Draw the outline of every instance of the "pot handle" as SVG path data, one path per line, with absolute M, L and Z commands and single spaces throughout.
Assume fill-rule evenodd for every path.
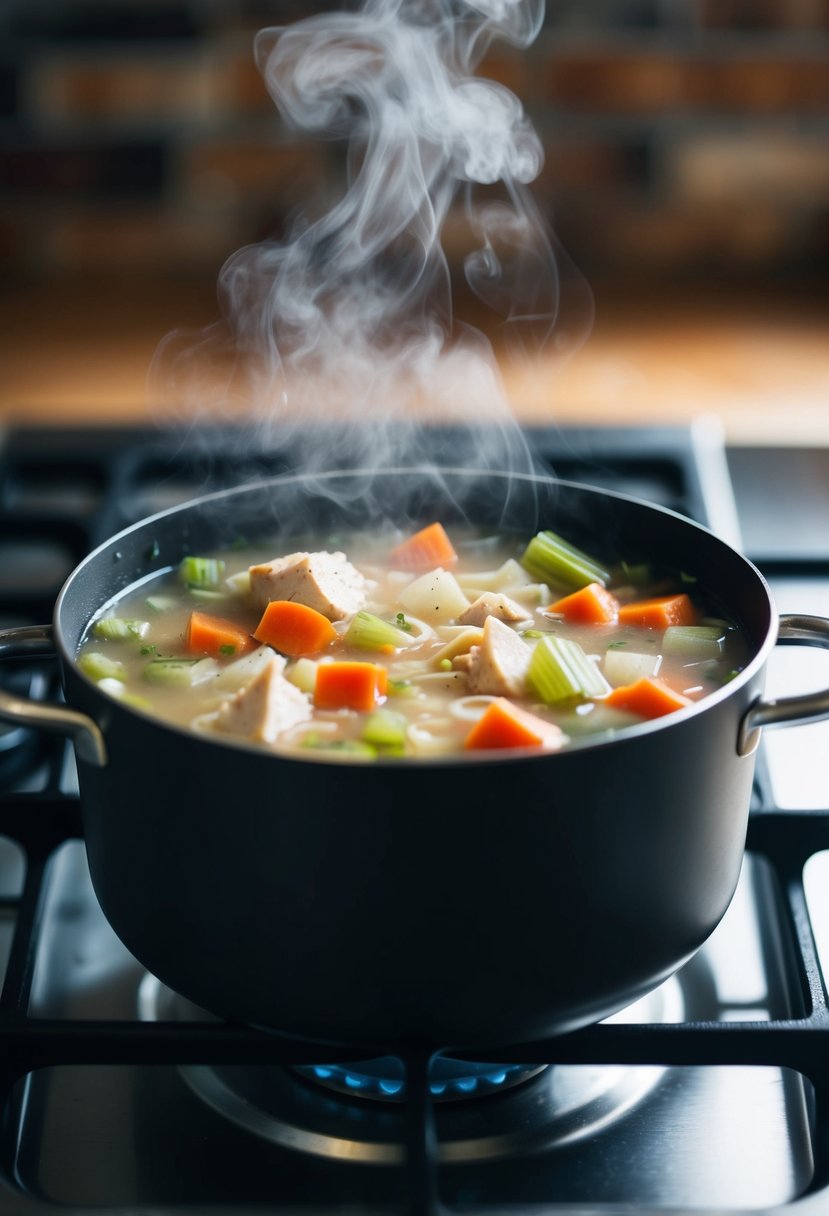
M 744 756 L 753 753 L 759 744 L 762 727 L 814 721 L 829 718 L 829 688 L 820 691 L 777 699 L 757 699 L 742 718 L 738 739 L 738 754 Z M 793 614 L 781 615 L 777 642 L 784 645 L 802 644 L 829 648 L 829 619 L 816 616 Z
M 103 735 L 97 723 L 87 715 L 59 704 L 43 703 L 20 697 L 0 688 L 0 718 L 17 724 L 58 733 L 71 738 L 79 758 L 98 767 L 104 767 L 108 761 Z M 52 626 L 29 626 L 0 630 L 0 659 L 51 656 L 55 654 Z

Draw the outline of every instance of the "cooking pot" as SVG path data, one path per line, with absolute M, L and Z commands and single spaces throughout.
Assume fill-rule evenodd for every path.
M 2 692 L 0 717 L 68 734 L 75 741 L 88 863 L 101 908 L 125 945 L 160 980 L 213 1014 L 337 1044 L 474 1048 L 530 1041 L 601 1019 L 658 985 L 703 943 L 728 907 L 740 871 L 757 743 L 762 725 L 829 717 L 829 691 L 774 701 L 762 698 L 766 659 L 777 640 L 829 646 L 829 620 L 776 616 L 768 585 L 753 565 L 712 533 L 676 514 L 620 495 L 538 476 L 412 469 L 328 474 L 309 482 L 288 476 L 199 499 L 142 521 L 100 546 L 76 568 L 59 594 L 52 627 L 9 629 L 0 634 L 0 654 L 19 655 L 58 650 L 68 706 L 35 704 Z M 502 752 L 429 759 L 379 758 L 367 764 L 325 755 L 280 755 L 242 741 L 193 733 L 109 697 L 80 671 L 74 659 L 88 621 L 112 598 L 190 555 L 267 535 L 283 553 L 299 533 L 377 527 L 381 515 L 400 524 L 462 518 L 526 537 L 547 526 L 603 559 L 643 560 L 697 577 L 747 635 L 751 657 L 742 673 L 695 705 L 613 735 L 579 739 L 558 753 Z

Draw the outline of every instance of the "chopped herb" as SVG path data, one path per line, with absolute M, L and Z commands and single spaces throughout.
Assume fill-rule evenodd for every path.
M 157 646 L 153 644 L 141 646 L 139 653 L 142 655 L 157 654 Z
M 607 649 L 614 649 L 621 648 L 627 645 L 627 642 L 624 640 L 619 640 L 608 643 Z
M 688 573 L 684 571 L 680 571 L 679 576 L 681 583 L 685 585 L 695 585 L 698 581 L 697 576 Z
M 224 655 L 232 655 L 236 653 L 236 646 L 233 644 L 224 644 L 219 647 L 219 652 Z
M 407 620 L 403 612 L 398 612 L 395 619 L 395 623 L 398 628 L 407 632 L 411 632 L 413 626 Z
M 520 636 L 523 638 L 536 639 L 540 639 L 547 636 L 552 636 L 551 631 L 546 631 L 534 629 L 530 629 L 523 632 Z
M 155 539 L 146 551 L 146 556 L 147 560 L 154 560 L 158 558 L 160 554 L 160 547 L 157 541 Z

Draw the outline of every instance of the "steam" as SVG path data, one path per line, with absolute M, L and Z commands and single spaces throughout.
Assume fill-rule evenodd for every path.
M 303 467 L 310 474 L 338 465 L 378 467 L 423 459 L 424 422 L 441 422 L 452 461 L 479 467 L 531 471 L 532 460 L 505 399 L 493 350 L 482 333 L 455 318 L 450 267 L 441 240 L 449 225 L 466 250 L 463 263 L 468 285 L 489 312 L 500 319 L 505 341 L 531 355 L 548 341 L 559 317 L 560 266 L 545 224 L 527 188 L 542 167 L 542 146 L 518 99 L 502 85 L 473 76 L 475 68 L 494 37 L 524 48 L 537 36 L 543 17 L 543 0 L 367 0 L 359 12 L 317 15 L 287 28 L 262 30 L 255 41 L 256 60 L 285 125 L 296 132 L 346 142 L 346 183 L 339 201 L 321 217 L 296 216 L 283 239 L 245 247 L 229 258 L 219 276 L 219 298 L 223 320 L 193 341 L 192 335 L 172 334 L 157 353 L 153 374 L 166 396 L 207 409 L 213 418 L 243 418 L 301 442 Z

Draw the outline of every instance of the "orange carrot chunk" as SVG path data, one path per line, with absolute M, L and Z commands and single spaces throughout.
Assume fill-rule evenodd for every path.
M 445 567 L 454 564 L 457 560 L 457 554 L 445 530 L 439 521 L 425 527 L 402 542 L 390 551 L 389 563 L 396 569 L 416 571 L 427 571 L 439 566 Z
M 645 718 L 656 718 L 675 711 L 693 703 L 691 699 L 673 690 L 662 680 L 652 677 L 643 677 L 631 684 L 616 688 L 604 698 L 603 704 L 633 713 Z
M 618 620 L 620 624 L 639 626 L 657 629 L 663 629 L 673 625 L 691 625 L 696 623 L 697 615 L 692 602 L 686 593 L 671 595 L 632 602 L 620 606 L 618 613 Z
M 274 600 L 268 604 L 253 635 L 256 640 L 269 645 L 284 655 L 297 656 L 316 654 L 337 638 L 337 633 L 328 618 L 316 610 L 302 603 L 285 600 Z
M 490 703 L 467 735 L 464 745 L 466 749 L 502 749 L 524 747 L 556 747 L 562 740 L 562 732 L 558 726 L 517 707 L 503 697 Z
M 185 646 L 188 652 L 209 655 L 215 657 L 226 657 L 242 655 L 255 648 L 255 642 L 246 630 L 233 621 L 200 611 L 193 611 L 190 616 L 185 634 Z
M 598 583 L 594 582 L 550 605 L 548 611 L 561 614 L 568 622 L 590 624 L 603 624 L 616 622 L 619 612 L 619 602 L 616 597 Z
M 348 708 L 360 711 L 371 711 L 385 695 L 387 690 L 387 670 L 379 664 L 355 661 L 321 662 L 317 669 L 314 694 L 314 704 L 322 709 Z

